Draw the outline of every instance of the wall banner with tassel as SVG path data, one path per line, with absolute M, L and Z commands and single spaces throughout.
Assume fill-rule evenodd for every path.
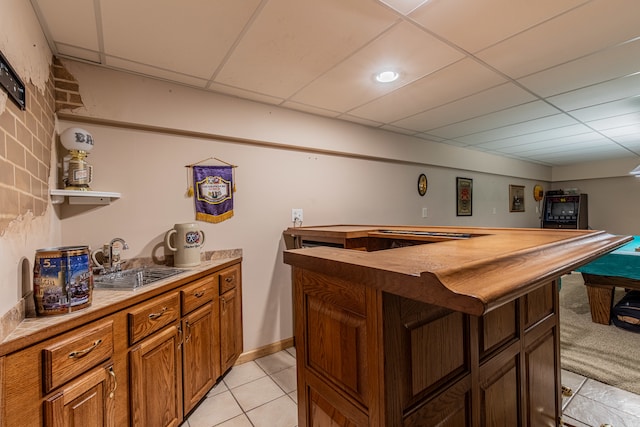
M 193 165 L 194 196 L 196 215 L 196 220 L 204 221 L 214 223 L 218 223 L 233 217 L 233 166 L 199 166 Z

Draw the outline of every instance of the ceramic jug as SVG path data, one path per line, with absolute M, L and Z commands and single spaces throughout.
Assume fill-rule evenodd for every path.
M 168 249 L 174 253 L 174 266 L 179 268 L 192 267 L 198 266 L 201 262 L 200 253 L 205 241 L 205 235 L 203 231 L 199 229 L 197 223 L 183 223 L 181 224 L 175 224 L 173 229 L 169 230 L 165 236 L 165 243 Z

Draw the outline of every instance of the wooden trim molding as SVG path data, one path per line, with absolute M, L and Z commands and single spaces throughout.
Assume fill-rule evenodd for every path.
M 249 362 L 268 355 L 273 354 L 293 346 L 294 344 L 294 338 L 292 337 L 276 342 L 267 345 L 241 354 L 235 364 L 238 365 Z

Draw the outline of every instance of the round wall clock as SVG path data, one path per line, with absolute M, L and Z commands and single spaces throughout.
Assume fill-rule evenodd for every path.
M 420 174 L 418 180 L 418 192 L 420 196 L 424 196 L 426 194 L 428 187 L 428 183 L 427 178 L 425 174 Z
M 543 187 L 540 185 L 538 184 L 534 186 L 533 193 L 534 199 L 535 201 L 539 201 L 543 199 L 544 193 Z

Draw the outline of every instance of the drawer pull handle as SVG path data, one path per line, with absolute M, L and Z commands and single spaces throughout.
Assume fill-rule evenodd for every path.
M 233 277 L 228 277 L 224 280 L 228 283 L 229 283 L 233 281 L 234 280 Z
M 98 339 L 89 347 L 85 349 L 77 351 L 73 351 L 69 353 L 68 358 L 81 358 L 85 356 L 95 349 L 96 348 L 102 343 L 102 339 Z
M 155 320 L 161 317 L 168 309 L 166 306 L 162 308 L 160 312 L 156 313 L 152 313 L 148 315 L 149 319 L 154 320 Z
M 199 298 L 205 295 L 205 291 L 199 291 L 195 293 L 194 292 L 194 296 L 197 298 Z
M 108 370 L 110 375 L 113 377 L 113 384 L 114 384 L 112 389 L 110 392 L 109 396 L 110 398 L 114 398 L 116 389 L 117 389 L 117 380 L 116 375 L 114 371 L 113 366 L 110 366 Z

